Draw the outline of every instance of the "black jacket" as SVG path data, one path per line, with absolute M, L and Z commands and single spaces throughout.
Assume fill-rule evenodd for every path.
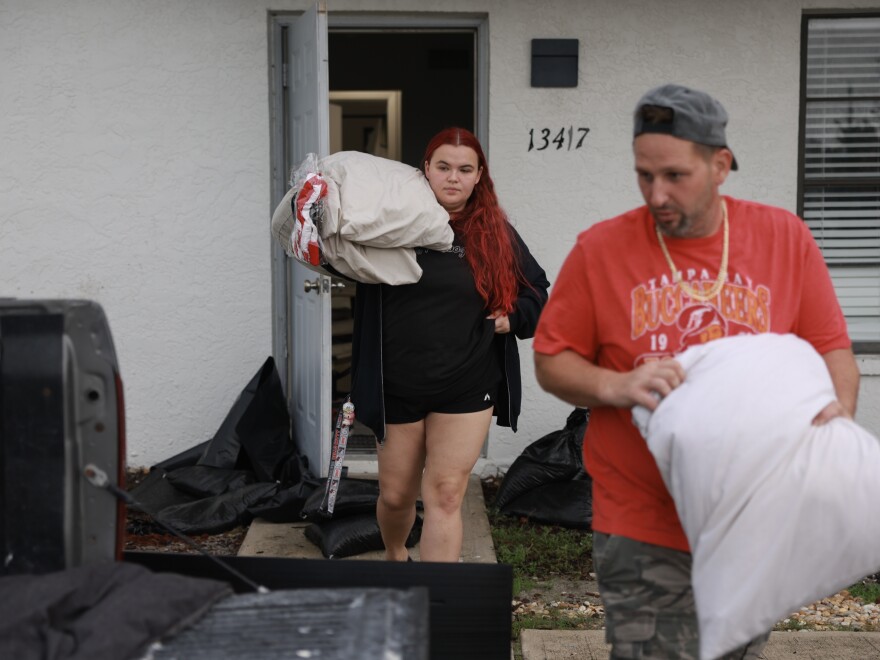
M 380 442 L 384 441 L 385 431 L 382 360 L 382 285 L 358 283 L 354 305 L 354 327 L 352 347 L 352 386 L 351 399 L 355 406 L 355 417 L 372 430 Z M 494 342 L 503 371 L 494 412 L 498 425 L 511 427 L 514 431 L 521 408 L 522 391 L 518 348 L 514 338 L 527 339 L 534 335 L 540 313 L 547 299 L 549 284 L 544 271 L 533 257 L 517 232 L 511 228 L 519 248 L 521 271 L 530 285 L 521 287 L 514 311 L 509 315 L 510 333 L 495 335 Z

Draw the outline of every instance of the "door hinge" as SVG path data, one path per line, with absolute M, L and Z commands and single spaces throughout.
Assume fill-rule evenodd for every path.
M 288 87 L 288 66 L 285 61 L 282 65 L 282 88 L 285 89 Z

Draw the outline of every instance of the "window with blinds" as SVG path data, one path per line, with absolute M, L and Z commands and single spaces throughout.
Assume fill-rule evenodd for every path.
M 838 296 L 847 318 L 852 339 L 856 342 L 880 342 L 880 16 L 849 16 L 838 17 L 806 16 L 804 20 L 803 94 L 801 137 L 802 149 L 801 212 L 825 256 Z

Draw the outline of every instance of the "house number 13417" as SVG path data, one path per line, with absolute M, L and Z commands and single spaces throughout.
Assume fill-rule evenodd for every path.
M 585 127 L 576 127 L 570 126 L 560 128 L 557 133 L 556 129 L 543 128 L 539 129 L 529 129 L 529 142 L 528 151 L 536 150 L 540 151 L 554 146 L 557 151 L 565 148 L 570 151 L 572 148 L 576 149 L 580 149 L 590 129 Z

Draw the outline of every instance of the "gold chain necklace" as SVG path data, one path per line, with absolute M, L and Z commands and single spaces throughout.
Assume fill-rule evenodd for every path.
M 681 271 L 677 269 L 664 241 L 659 225 L 655 224 L 655 230 L 664 256 L 672 272 L 673 282 L 678 285 L 685 294 L 696 301 L 705 302 L 715 297 L 721 290 L 727 279 L 728 258 L 729 252 L 729 227 L 726 203 L 722 198 L 723 232 L 723 243 L 722 258 L 718 276 L 711 288 L 704 292 L 699 292 L 689 284 L 683 281 Z

